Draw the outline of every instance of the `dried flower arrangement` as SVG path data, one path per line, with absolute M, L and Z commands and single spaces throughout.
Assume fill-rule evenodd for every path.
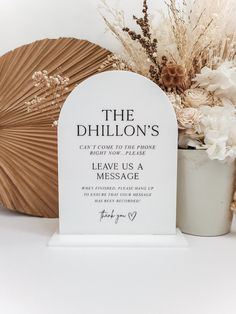
M 179 128 L 179 148 L 188 148 L 205 149 L 210 159 L 215 159 L 223 161 L 236 159 L 236 36 L 234 32 L 235 24 L 233 15 L 236 5 L 234 0 L 221 1 L 217 0 L 199 0 L 187 1 L 166 0 L 167 14 L 161 11 L 159 15 L 150 15 L 147 0 L 143 0 L 142 17 L 133 16 L 137 28 L 133 30 L 126 26 L 123 12 L 109 7 L 107 3 L 103 1 L 100 11 L 107 26 L 123 47 L 121 55 L 109 56 L 102 66 L 101 69 L 112 63 L 114 69 L 121 70 L 130 70 L 150 78 L 166 92 L 175 109 Z
M 38 92 L 39 92 L 41 96 L 35 95 L 32 100 L 25 102 L 26 107 L 28 112 L 35 111 L 33 110 L 38 110 L 42 111 L 47 110 L 48 104 L 45 103 L 50 99 L 50 107 L 57 106 L 61 107 L 61 103 L 63 96 L 68 90 L 69 78 L 65 77 L 61 74 L 57 74 L 49 75 L 47 70 L 41 70 L 33 73 L 32 78 L 33 86 L 38 88 Z M 57 120 L 53 120 L 52 126 L 57 126 Z

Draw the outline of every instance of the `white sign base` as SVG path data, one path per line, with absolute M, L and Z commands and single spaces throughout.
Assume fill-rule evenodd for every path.
M 136 235 L 114 234 L 109 235 L 107 234 L 68 234 L 62 234 L 58 232 L 54 233 L 50 240 L 48 244 L 49 247 L 141 247 L 146 248 L 150 247 L 157 248 L 164 248 L 162 247 L 171 248 L 182 248 L 188 246 L 187 242 L 184 236 L 180 230 L 176 228 L 176 234 L 166 235 L 142 235 L 134 234 Z

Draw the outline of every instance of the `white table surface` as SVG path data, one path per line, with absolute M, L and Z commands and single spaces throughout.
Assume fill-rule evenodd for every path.
M 125 248 L 95 248 L 48 248 L 47 243 L 50 237 L 57 228 L 57 219 L 34 218 L 14 213 L 1 208 L 0 213 L 0 314 L 7 314 L 236 314 L 236 222 L 234 221 L 232 233 L 224 236 L 212 238 L 205 238 L 186 236 L 190 248 L 161 249 Z

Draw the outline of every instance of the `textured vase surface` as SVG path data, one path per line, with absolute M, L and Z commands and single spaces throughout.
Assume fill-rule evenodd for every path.
M 225 163 L 210 160 L 207 155 L 205 150 L 189 150 L 179 149 L 178 154 L 178 180 L 177 203 L 177 225 L 184 233 L 202 236 L 216 236 L 228 233 L 230 230 L 232 219 L 232 215 L 230 208 L 234 186 L 234 182 L 235 166 L 234 162 Z

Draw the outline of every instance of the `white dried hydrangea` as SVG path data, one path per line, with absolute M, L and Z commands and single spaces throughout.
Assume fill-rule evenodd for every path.
M 223 98 L 227 98 L 231 100 L 236 105 L 236 65 L 232 62 L 225 61 L 227 62 L 222 63 L 218 68 L 214 70 L 207 67 L 202 68 L 201 73 L 196 75 L 196 77 L 194 80 L 199 86 L 205 89 L 210 92 L 214 92 L 215 95 Z
M 198 108 L 183 108 L 176 111 L 179 128 L 179 148 L 186 148 L 190 147 L 198 149 L 206 149 L 206 152 L 211 160 L 230 161 L 234 160 L 236 157 L 236 107 L 226 101 L 220 106 L 201 106 Z
M 209 158 L 213 160 L 222 160 L 220 161 L 234 160 L 236 157 L 236 108 L 231 105 L 227 104 L 223 106 L 208 107 L 210 106 L 203 106 L 199 108 L 201 115 L 200 127 L 200 131 L 204 136 L 204 142 Z

